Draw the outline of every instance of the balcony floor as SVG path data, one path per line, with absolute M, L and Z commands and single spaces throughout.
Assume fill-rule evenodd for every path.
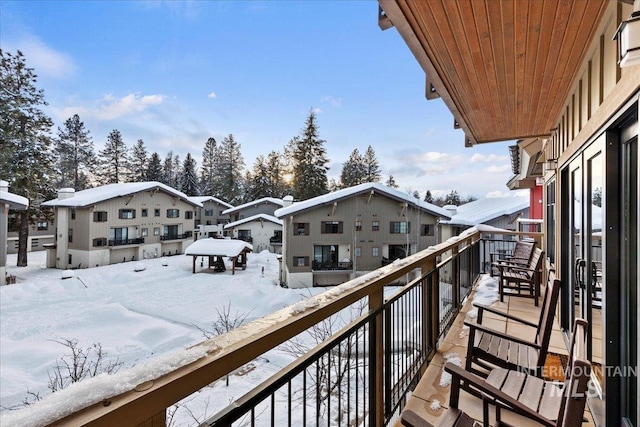
M 468 311 L 472 309 L 474 290 L 446 335 L 437 352 L 407 403 L 406 407 L 419 414 L 431 424 L 437 427 L 441 417 L 448 407 L 450 389 L 450 385 L 443 387 L 439 385 L 447 357 L 458 356 L 464 366 L 469 331 L 462 326 Z M 533 299 L 518 297 L 504 297 L 505 302 L 496 301 L 492 306 L 524 319 L 537 323 L 539 316 L 540 307 L 535 307 Z M 500 317 L 488 312 L 484 312 L 483 324 L 496 329 L 532 339 L 535 333 L 534 329 Z M 480 399 L 462 391 L 460 397 L 459 407 L 482 425 L 482 404 Z M 549 353 L 568 355 L 564 340 L 561 334 L 556 315 L 553 332 L 550 340 Z M 539 426 L 540 424 L 503 409 L 502 417 L 505 422 L 520 427 Z M 595 426 L 586 405 L 584 427 Z M 495 422 L 495 414 L 492 407 L 490 417 L 490 422 Z M 432 409 L 432 403 L 434 407 L 441 406 L 436 410 Z M 395 426 L 400 427 L 399 420 Z

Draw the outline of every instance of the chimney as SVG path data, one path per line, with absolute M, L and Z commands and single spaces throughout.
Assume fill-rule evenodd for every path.
M 8 188 L 9 186 L 7 181 L 1 180 L 0 181 L 0 191 L 4 192 L 8 192 Z
M 58 200 L 61 200 L 70 198 L 74 196 L 75 192 L 76 191 L 72 188 L 63 188 L 58 190 Z
M 443 207 L 446 210 L 450 212 L 452 216 L 455 216 L 457 213 L 457 206 L 455 205 L 447 205 Z
M 294 200 L 293 196 L 289 195 L 288 195 L 283 198 L 283 207 L 287 207 L 292 205 L 294 201 Z

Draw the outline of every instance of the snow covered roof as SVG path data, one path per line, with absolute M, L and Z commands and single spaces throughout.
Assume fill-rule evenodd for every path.
M 222 205 L 228 208 L 233 208 L 233 205 L 232 205 L 217 198 L 212 196 L 190 196 L 189 198 L 199 203 L 203 204 L 208 201 L 212 201 Z
M 47 201 L 41 205 L 45 206 L 82 207 L 119 197 L 126 196 L 136 193 L 155 189 L 163 191 L 171 195 L 178 197 L 186 202 L 195 206 L 202 207 L 201 203 L 189 197 L 185 194 L 173 188 L 159 182 L 124 183 L 110 184 L 98 187 L 75 192 L 71 197 L 61 199 L 59 198 Z
M 503 197 L 485 198 L 464 204 L 456 207 L 457 211 L 450 220 L 442 221 L 445 224 L 466 225 L 471 226 L 487 222 L 505 215 L 509 215 L 514 214 L 529 207 L 529 197 L 509 196 L 511 197 Z
M 242 224 L 255 221 L 268 221 L 276 224 L 281 226 L 283 225 L 283 221 L 273 216 L 265 214 L 259 214 L 255 215 L 229 223 L 224 226 L 224 229 L 229 229 Z
M 410 195 L 379 183 L 366 183 L 340 190 L 303 201 L 295 203 L 289 206 L 276 210 L 274 214 L 280 218 L 295 213 L 310 209 L 336 201 L 369 192 L 375 192 L 400 201 L 406 201 L 408 204 L 437 216 L 448 219 L 451 218 L 451 213 L 442 208 L 437 206 L 420 200 Z
M 28 208 L 29 204 L 28 199 L 22 196 L 12 193 L 7 190 L 9 184 L 5 181 L 0 181 L 0 203 L 4 203 L 9 205 L 9 209 L 18 210 L 24 210 Z
M 246 249 L 253 251 L 253 246 L 249 243 L 241 240 L 229 239 L 222 239 L 207 238 L 197 240 L 185 249 L 185 255 L 196 256 L 222 256 L 233 257 L 237 256 Z
M 247 208 L 261 204 L 265 203 L 269 203 L 274 204 L 283 207 L 284 203 L 281 199 L 269 197 L 258 199 L 244 204 L 233 207 L 222 212 L 223 214 L 227 214 L 241 210 Z

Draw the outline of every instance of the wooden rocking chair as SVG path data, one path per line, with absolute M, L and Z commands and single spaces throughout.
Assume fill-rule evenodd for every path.
M 534 298 L 535 306 L 538 306 L 538 300 L 540 293 L 540 280 L 542 272 L 542 265 L 544 257 L 544 251 L 536 247 L 529 262 L 526 266 L 514 264 L 498 263 L 496 265 L 499 271 L 499 287 L 500 301 L 504 301 L 504 295 L 515 296 L 521 296 L 530 298 Z
M 534 252 L 536 243 L 526 241 L 518 240 L 515 244 L 514 248 L 510 255 L 506 255 L 498 253 L 490 253 L 490 259 L 491 265 L 490 272 L 490 276 L 498 275 L 499 271 L 498 264 L 509 264 L 523 266 L 527 266 Z

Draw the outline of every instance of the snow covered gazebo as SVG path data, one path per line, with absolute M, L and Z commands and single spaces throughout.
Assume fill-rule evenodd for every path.
M 246 266 L 246 258 L 248 253 L 253 251 L 253 246 L 245 241 L 230 239 L 225 239 L 205 238 L 196 241 L 186 248 L 185 255 L 193 257 L 192 271 L 195 275 L 196 265 L 196 258 L 200 256 L 208 258 L 208 268 L 214 268 L 214 271 L 223 271 L 226 269 L 223 261 L 223 257 L 229 257 L 232 262 L 232 274 L 235 274 L 235 269 L 236 265 L 240 266 L 244 269 Z

